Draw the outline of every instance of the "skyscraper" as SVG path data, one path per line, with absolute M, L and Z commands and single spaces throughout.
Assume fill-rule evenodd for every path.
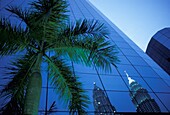
M 113 104 L 110 103 L 110 101 L 102 89 L 97 86 L 95 82 L 94 84 L 93 95 L 93 103 L 95 110 L 95 115 L 102 115 L 100 114 L 109 115 L 114 115 L 114 114 L 116 111 L 115 107 L 111 105 Z
M 148 45 L 146 52 L 154 61 L 158 64 L 170 75 L 170 28 L 165 28 L 161 30 L 156 33 L 151 39 Z
M 136 109 L 133 104 L 129 95 L 129 84 L 126 75 L 123 71 L 128 69 L 128 73 L 146 89 L 148 94 L 156 101 L 162 112 L 170 112 L 170 78 L 168 74 L 164 71 L 147 55 L 117 27 L 100 12 L 87 0 L 68 0 L 68 10 L 69 10 L 68 14 L 71 22 L 82 19 L 93 20 L 97 20 L 101 23 L 103 23 L 106 28 L 106 31 L 110 33 L 108 37 L 112 44 L 116 46 L 117 55 L 120 60 L 116 69 L 113 65 L 110 73 L 98 69 L 94 69 L 94 67 L 86 67 L 77 63 L 73 63 L 75 74 L 80 77 L 80 81 L 83 83 L 83 87 L 90 99 L 90 102 L 87 109 L 87 115 L 91 115 L 95 114 L 95 109 L 93 105 L 93 91 L 94 87 L 93 82 L 95 81 L 98 87 L 106 90 L 110 103 L 114 104 L 117 112 L 136 112 Z M 39 108 L 39 114 L 44 114 L 46 111 L 46 107 L 48 111 L 49 110 L 54 101 L 57 108 L 52 112 L 56 115 L 68 115 L 69 111 L 67 105 L 64 105 L 60 99 L 58 94 L 54 90 L 55 88 L 48 84 L 48 79 L 44 79 L 47 75 L 46 68 L 42 72 L 43 77 L 43 81 L 41 98 Z M 21 4 L 21 2 L 31 2 L 28 0 L 15 0 L 16 4 Z M 4 10 L 0 10 L 0 14 L 4 14 Z M 0 89 L 5 83 L 1 82 Z M 0 73 L 0 78 L 2 75 L 2 70 Z M 41 65 L 45 68 L 45 64 Z M 0 68 L 4 67 L 0 64 Z M 10 17 L 12 21 L 14 19 Z M 5 6 L 1 6 L 2 8 Z
M 129 81 L 130 91 L 130 96 L 134 105 L 135 105 L 137 113 L 138 112 L 161 112 L 159 107 L 155 100 L 151 98 L 149 94 L 148 95 L 148 91 L 144 88 L 137 82 L 129 77 L 129 76 L 126 72 L 125 70 L 125 72 Z

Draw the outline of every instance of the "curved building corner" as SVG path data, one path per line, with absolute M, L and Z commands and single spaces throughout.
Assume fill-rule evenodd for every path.
M 151 39 L 148 45 L 146 52 L 157 64 L 161 67 L 170 75 L 170 28 L 165 28 L 161 30 L 156 33 Z

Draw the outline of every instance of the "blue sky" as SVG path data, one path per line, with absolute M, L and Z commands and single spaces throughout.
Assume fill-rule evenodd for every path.
M 146 50 L 147 46 L 148 43 L 151 38 L 157 31 L 166 27 L 170 27 L 170 0 L 89 0 L 90 2 L 106 16 L 120 29 L 132 40 L 144 51 Z

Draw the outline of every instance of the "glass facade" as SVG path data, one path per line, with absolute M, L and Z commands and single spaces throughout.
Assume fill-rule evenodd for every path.
M 109 39 L 111 40 L 112 44 L 116 46 L 118 54 L 117 55 L 120 61 L 117 65 L 116 69 L 113 65 L 111 73 L 96 69 L 92 66 L 91 68 L 80 65 L 73 63 L 75 74 L 80 77 L 80 81 L 83 83 L 83 87 L 90 99 L 89 106 L 87 110 L 88 115 L 94 115 L 96 110 L 93 103 L 94 101 L 93 94 L 94 86 L 94 82 L 106 93 L 111 104 L 116 110 L 116 112 L 136 112 L 136 108 L 133 103 L 130 94 L 129 96 L 130 91 L 129 82 L 127 77 L 124 71 L 126 70 L 129 75 L 133 79 L 142 86 L 157 104 L 159 107 L 161 112 L 170 112 L 170 76 L 163 70 L 146 54 L 118 28 L 100 12 L 87 0 L 67 0 L 69 5 L 68 8 L 70 12 L 68 12 L 71 21 L 82 19 L 92 20 L 93 19 L 98 20 L 102 23 L 104 23 L 107 28 L 109 32 Z M 60 99 L 59 101 L 59 95 L 54 91 L 54 87 L 50 85 L 47 78 L 48 72 L 46 68 L 45 69 L 46 64 L 41 65 L 43 68 L 42 73 L 43 77 L 43 81 L 41 98 L 39 108 L 39 114 L 41 115 L 45 114 L 46 110 L 48 111 L 51 105 L 55 104 L 55 108 L 52 114 L 57 115 L 68 115 L 69 113 L 68 109 L 64 105 Z M 7 65 L 4 58 L 0 58 L 0 63 L 4 62 L 3 63 L 0 68 L 1 68 L 0 73 L 2 77 L 3 67 Z M 1 88 L 6 83 L 1 82 Z M 14 1 L 16 2 L 20 0 Z
M 159 31 L 153 36 L 148 45 L 146 52 L 154 61 L 158 64 L 170 75 L 170 33 L 169 35 L 170 31 L 170 28 L 165 28 Z

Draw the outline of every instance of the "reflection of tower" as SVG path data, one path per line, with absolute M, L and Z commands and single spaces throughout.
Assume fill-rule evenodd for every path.
M 134 105 L 136 106 L 136 111 L 139 112 L 161 112 L 159 107 L 155 100 L 151 98 L 146 89 L 142 88 L 142 86 L 135 81 L 136 80 L 131 79 L 127 73 L 126 72 L 125 70 L 125 72 L 126 74 L 128 78 L 130 87 L 130 96 Z
M 107 98 L 104 92 L 101 88 L 97 87 L 95 83 L 94 82 L 93 97 L 93 102 L 95 110 L 95 115 L 103 115 L 101 114 L 108 115 L 114 115 L 114 113 L 116 110 L 114 106 L 112 106 L 108 98 L 108 96 Z

